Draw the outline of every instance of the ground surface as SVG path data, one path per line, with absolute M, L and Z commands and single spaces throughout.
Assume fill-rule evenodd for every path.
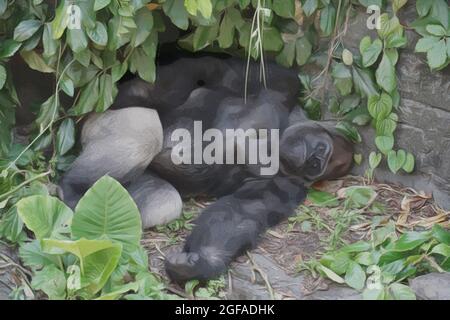
M 376 198 L 370 200 L 368 205 L 350 215 L 343 214 L 338 208 L 317 207 L 309 199 L 297 211 L 297 215 L 266 233 L 262 238 L 257 248 L 236 260 L 226 275 L 206 285 L 196 286 L 196 298 L 249 299 L 361 299 L 360 293 L 348 287 L 337 285 L 320 277 L 314 278 L 311 273 L 302 269 L 307 263 L 322 256 L 324 252 L 336 250 L 346 244 L 369 238 L 373 223 L 382 226 L 393 220 L 399 233 L 410 230 L 425 230 L 438 223 L 446 227 L 450 226 L 449 217 L 450 213 L 437 208 L 429 196 L 411 189 L 375 183 L 370 185 L 376 192 Z M 194 199 L 184 204 L 184 217 L 166 226 L 146 231 L 142 242 L 149 255 L 151 270 L 166 280 L 163 263 L 165 254 L 180 248 L 193 225 L 193 221 L 200 211 L 210 203 L 211 199 Z M 21 285 L 29 272 L 20 265 L 14 250 L 0 242 L 0 300 L 11 298 L 11 290 Z M 431 273 L 414 279 L 409 283 L 419 299 L 450 299 L 450 274 Z M 347 177 L 341 180 L 317 184 L 314 188 L 339 197 L 347 187 L 365 185 L 364 179 L 357 177 Z M 193 298 L 191 291 L 169 284 L 169 291 L 186 298 Z M 38 298 L 29 291 L 29 298 Z
M 374 221 L 382 226 L 390 221 L 394 221 L 399 232 L 410 230 L 425 230 L 438 223 L 444 226 L 449 226 L 449 213 L 437 208 L 429 196 L 411 189 L 381 184 L 371 184 L 378 194 L 369 209 L 365 208 L 357 215 L 336 218 L 336 209 L 311 207 L 311 203 L 306 202 L 304 207 L 300 207 L 297 216 L 270 230 L 264 235 L 258 247 L 236 261 L 227 275 L 220 280 L 222 288 L 216 290 L 215 295 L 222 298 L 237 299 L 355 299 L 362 298 L 357 291 L 343 286 L 339 286 L 321 278 L 314 278 L 309 272 L 301 271 L 301 267 L 306 262 L 319 257 L 326 251 L 361 240 L 366 239 L 370 236 L 370 228 Z M 195 199 L 185 203 L 184 210 L 186 217 L 166 227 L 146 232 L 143 243 L 149 253 L 151 270 L 166 278 L 163 266 L 164 255 L 169 251 L 179 249 L 190 229 L 192 220 L 209 202 L 204 199 Z M 365 180 L 359 177 L 347 177 L 341 180 L 318 184 L 315 188 L 338 196 L 345 187 L 365 185 Z M 173 292 L 185 295 L 184 288 L 170 286 Z

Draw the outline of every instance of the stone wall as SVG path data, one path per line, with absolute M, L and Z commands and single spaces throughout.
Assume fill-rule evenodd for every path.
M 402 99 L 400 108 L 398 112 L 400 121 L 396 135 L 396 147 L 411 151 L 416 157 L 416 169 L 413 175 L 401 174 L 394 175 L 388 170 L 386 165 L 376 171 L 375 176 L 377 180 L 383 182 L 398 183 L 431 193 L 435 198 L 437 204 L 448 210 L 450 209 L 450 66 L 443 70 L 431 72 L 427 64 L 425 55 L 413 52 L 419 36 L 413 31 L 408 29 L 407 34 L 409 42 L 408 47 L 402 50 L 397 68 L 398 80 Z M 364 36 L 372 33 L 374 38 L 374 32 L 367 29 L 366 24 L 369 15 L 361 10 L 352 20 L 344 40 L 345 46 L 353 52 L 358 52 L 359 42 Z M 367 168 L 367 159 L 370 152 L 375 150 L 374 142 L 374 131 L 370 128 L 365 128 L 361 131 L 364 142 L 356 148 L 366 159 L 362 166 L 355 166 L 354 174 L 363 174 Z M 410 1 L 409 5 L 401 11 L 400 18 L 403 25 L 408 25 L 416 19 L 415 1 Z

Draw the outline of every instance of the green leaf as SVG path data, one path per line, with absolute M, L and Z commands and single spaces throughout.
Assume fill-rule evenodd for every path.
M 379 56 L 383 48 L 383 45 L 380 39 L 376 39 L 372 44 L 369 36 L 366 37 L 362 39 L 360 46 L 360 51 L 362 55 L 363 61 L 363 66 L 366 67 L 372 66 L 378 59 Z
M 42 22 L 38 20 L 24 20 L 18 24 L 14 30 L 14 35 L 13 39 L 18 42 L 22 42 L 32 37 L 38 30 L 42 25 Z
M 52 34 L 53 33 L 52 29 L 52 25 L 49 23 L 45 23 L 44 25 L 44 29 L 42 39 L 42 41 L 44 49 L 43 56 L 48 58 L 56 54 L 59 43 L 55 40 L 53 39 Z
M 410 287 L 407 286 L 399 283 L 394 283 L 389 286 L 389 289 L 391 293 L 395 300 L 416 300 L 416 298 L 415 294 Z
M 353 243 L 342 248 L 340 251 L 348 253 L 355 253 L 367 251 L 371 249 L 371 244 L 365 241 L 360 241 Z
M 361 69 L 354 66 L 352 70 L 355 88 L 357 93 L 358 93 L 362 96 L 369 97 L 374 95 L 378 95 L 378 89 L 376 86 L 375 81 L 371 72 L 367 69 Z
M 139 244 L 142 233 L 142 228 L 139 210 L 127 191 L 115 180 L 109 176 L 105 176 L 96 182 L 86 193 L 79 202 L 76 208 L 72 224 L 72 233 L 75 238 L 84 238 L 91 239 L 106 238 L 123 244 L 123 249 L 124 253 L 129 254 L 133 252 Z
M 392 150 L 388 152 L 388 165 L 390 170 L 395 174 L 402 168 L 406 161 L 406 152 L 403 150 L 396 151 Z
M 87 34 L 90 39 L 96 44 L 100 46 L 106 46 L 106 45 L 108 41 L 108 37 L 107 30 L 105 26 L 102 22 L 97 21 L 95 25 L 95 28 L 91 29 L 87 29 Z
M 433 237 L 440 242 L 450 246 L 450 231 L 449 231 L 441 226 L 437 224 L 433 226 L 432 233 Z
M 308 192 L 308 200 L 314 204 L 315 205 L 321 207 L 335 207 L 339 205 L 339 203 L 334 195 L 329 193 L 312 189 L 311 188 Z
M 108 74 L 104 74 L 100 77 L 99 81 L 100 85 L 100 99 L 96 107 L 96 112 L 103 112 L 109 108 L 112 104 L 117 94 L 117 89 L 114 83 L 113 84 L 112 76 Z
M 345 280 L 333 271 L 326 267 L 322 265 L 320 265 L 317 267 L 319 271 L 323 272 L 328 278 L 337 283 L 341 283 L 339 284 L 345 283 Z
M 393 136 L 377 136 L 375 139 L 375 143 L 377 147 L 383 154 L 387 155 L 388 152 L 391 151 L 394 146 L 394 140 Z
M 380 120 L 384 119 L 388 117 L 392 110 L 393 103 L 392 99 L 388 94 L 384 93 L 383 93 L 379 96 L 373 96 L 368 99 L 368 110 L 371 116 L 375 119 Z
M 96 11 L 100 10 L 104 8 L 110 4 L 111 0 L 93 0 L 95 1 L 94 4 L 94 11 Z
M 412 250 L 423 244 L 423 243 L 431 239 L 431 234 L 428 232 L 409 232 L 404 234 L 395 242 L 393 246 L 393 247 L 389 249 L 394 252 L 403 252 Z
M 285 67 L 291 67 L 293 64 L 295 57 L 296 44 L 293 40 L 289 42 L 285 43 L 283 49 L 280 53 L 276 58 L 277 63 L 284 66 Z
M 406 172 L 408 173 L 412 173 L 414 171 L 415 165 L 415 159 L 413 154 L 409 153 L 407 153 L 405 162 L 402 169 Z
M 58 257 L 54 255 L 43 253 L 39 240 L 34 240 L 23 244 L 19 248 L 19 255 L 23 265 L 36 269 L 40 269 L 45 266 L 50 265 L 58 265 Z
M 362 139 L 357 129 L 352 125 L 347 122 L 343 121 L 345 122 L 340 122 L 336 125 L 336 129 L 347 137 L 347 138 L 356 143 L 361 143 Z
M 265 29 L 263 36 L 263 44 L 264 50 L 269 51 L 279 52 L 283 47 L 284 43 L 281 37 L 281 35 L 279 31 L 275 28 L 271 27 Z
M 163 4 L 163 8 L 164 12 L 171 20 L 176 26 L 183 30 L 187 29 L 189 25 L 188 17 L 188 13 L 184 5 L 184 1 L 176 0 L 166 0 Z
M 366 206 L 377 197 L 377 193 L 373 189 L 372 187 L 352 186 L 344 189 L 344 194 L 346 198 L 346 206 L 352 208 L 362 208 Z
M 68 25 L 69 20 L 68 17 L 67 11 L 68 7 L 68 1 L 64 0 L 61 0 L 56 10 L 55 17 L 53 21 L 51 22 L 53 34 L 52 35 L 55 40 L 60 39 Z
M 436 245 L 431 251 L 432 254 L 436 254 L 446 257 L 444 258 L 449 258 L 450 256 L 450 246 L 443 243 Z
M 76 256 L 80 260 L 81 276 L 81 288 L 86 291 L 89 297 L 101 290 L 116 267 L 121 256 L 122 248 L 121 244 L 112 242 L 109 240 L 89 240 L 82 238 L 75 241 L 68 240 L 42 239 L 42 246 L 44 251 L 50 253 L 68 252 Z
M 55 120 L 58 114 L 59 104 L 59 100 L 54 96 L 56 95 L 53 95 L 47 99 L 40 107 L 39 112 L 39 114 L 36 120 L 36 123 L 39 124 L 40 130 L 41 132 Z
M 60 126 L 57 133 L 56 140 L 56 148 L 59 156 L 61 156 L 65 154 L 74 146 L 75 142 L 75 124 L 72 119 L 68 118 L 63 121 Z
M 440 38 L 436 37 L 428 36 L 430 37 L 425 37 L 420 39 L 417 43 L 415 49 L 416 52 L 420 52 L 423 53 L 427 52 L 432 48 L 439 42 Z
M 381 62 L 376 72 L 376 79 L 379 86 L 383 88 L 386 92 L 390 92 L 394 91 L 397 87 L 397 80 L 394 66 L 388 55 L 384 54 Z
M 336 18 L 336 9 L 331 3 L 327 5 L 321 11 L 319 25 L 320 23 L 320 28 L 325 36 L 330 36 L 334 30 Z
M 135 20 L 137 27 L 135 31 L 131 40 L 132 47 L 136 47 L 142 44 L 150 35 L 153 29 L 154 25 L 154 20 L 152 12 L 147 9 L 147 6 L 137 11 L 135 18 Z
M 0 59 L 5 58 L 7 58 L 11 57 L 18 51 L 22 44 L 21 42 L 17 42 L 11 39 L 5 39 L 0 42 Z
M 90 81 L 88 85 L 84 87 L 81 91 L 80 97 L 74 108 L 70 110 L 70 113 L 74 115 L 81 115 L 92 111 L 97 102 L 99 98 L 99 79 L 100 78 L 96 77 Z
M 438 37 L 442 37 L 446 35 L 447 32 L 446 31 L 441 25 L 427 25 L 426 30 L 431 34 Z
M 58 199 L 54 197 L 39 195 L 22 198 L 17 204 L 17 211 L 20 217 L 29 230 L 33 231 L 37 239 L 50 238 L 64 238 L 64 234 L 69 233 L 69 227 L 73 214 L 70 208 Z
M 380 164 L 382 160 L 382 154 L 374 152 L 371 152 L 369 156 L 369 167 L 372 169 L 376 169 Z
M 310 16 L 317 10 L 318 6 L 318 0 L 306 0 L 303 5 L 302 8 L 305 15 L 309 17 Z
M 31 69 L 41 72 L 46 73 L 51 73 L 55 72 L 55 70 L 45 62 L 39 54 L 34 51 L 21 51 L 21 56 Z
M 346 284 L 353 288 L 357 290 L 361 290 L 364 288 L 366 279 L 366 275 L 361 266 L 355 262 L 351 262 L 348 267 L 346 272 L 345 279 Z
M 416 8 L 418 13 L 421 17 L 425 17 L 429 12 L 431 9 L 433 2 L 428 0 L 417 0 L 416 3 Z
M 313 49 L 312 45 L 306 37 L 302 37 L 298 39 L 297 40 L 295 44 L 296 60 L 296 61 L 299 66 L 302 66 L 307 63 L 311 55 Z
M 287 18 L 293 18 L 295 15 L 295 0 L 274 0 L 272 6 L 272 8 L 276 14 L 282 17 Z
M 66 280 L 64 272 L 59 269 L 54 265 L 47 265 L 43 269 L 36 272 L 33 277 L 31 285 L 35 289 L 43 291 L 49 298 L 51 300 L 61 300 L 65 299 L 66 295 Z
M 432 16 L 440 22 L 445 29 L 449 29 L 449 9 L 448 2 L 445 0 L 433 0 L 432 10 L 431 11 Z
M 73 52 L 77 53 L 82 51 L 87 48 L 88 44 L 88 42 L 85 33 L 82 29 L 69 29 L 67 33 L 67 41 L 69 45 Z
M 441 40 L 432 46 L 433 47 L 428 51 L 427 55 L 428 63 L 431 69 L 438 69 L 442 67 L 446 64 L 447 60 L 447 47 L 446 43 L 444 39 Z
M 211 0 L 196 0 L 197 2 L 197 8 L 200 12 L 204 18 L 208 19 L 211 17 L 212 11 L 212 5 Z

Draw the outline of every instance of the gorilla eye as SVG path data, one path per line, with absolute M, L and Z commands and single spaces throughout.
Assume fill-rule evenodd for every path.
M 197 81 L 197 86 L 202 87 L 205 85 L 205 81 L 200 79 L 200 80 Z

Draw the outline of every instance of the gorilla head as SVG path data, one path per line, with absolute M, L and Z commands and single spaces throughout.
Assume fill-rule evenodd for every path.
M 337 178 L 346 174 L 350 169 L 352 162 L 353 147 L 351 143 L 333 129 L 323 126 L 316 122 L 310 121 L 296 123 L 290 126 L 283 132 L 280 143 L 280 169 L 283 174 L 303 177 L 308 182 Z

